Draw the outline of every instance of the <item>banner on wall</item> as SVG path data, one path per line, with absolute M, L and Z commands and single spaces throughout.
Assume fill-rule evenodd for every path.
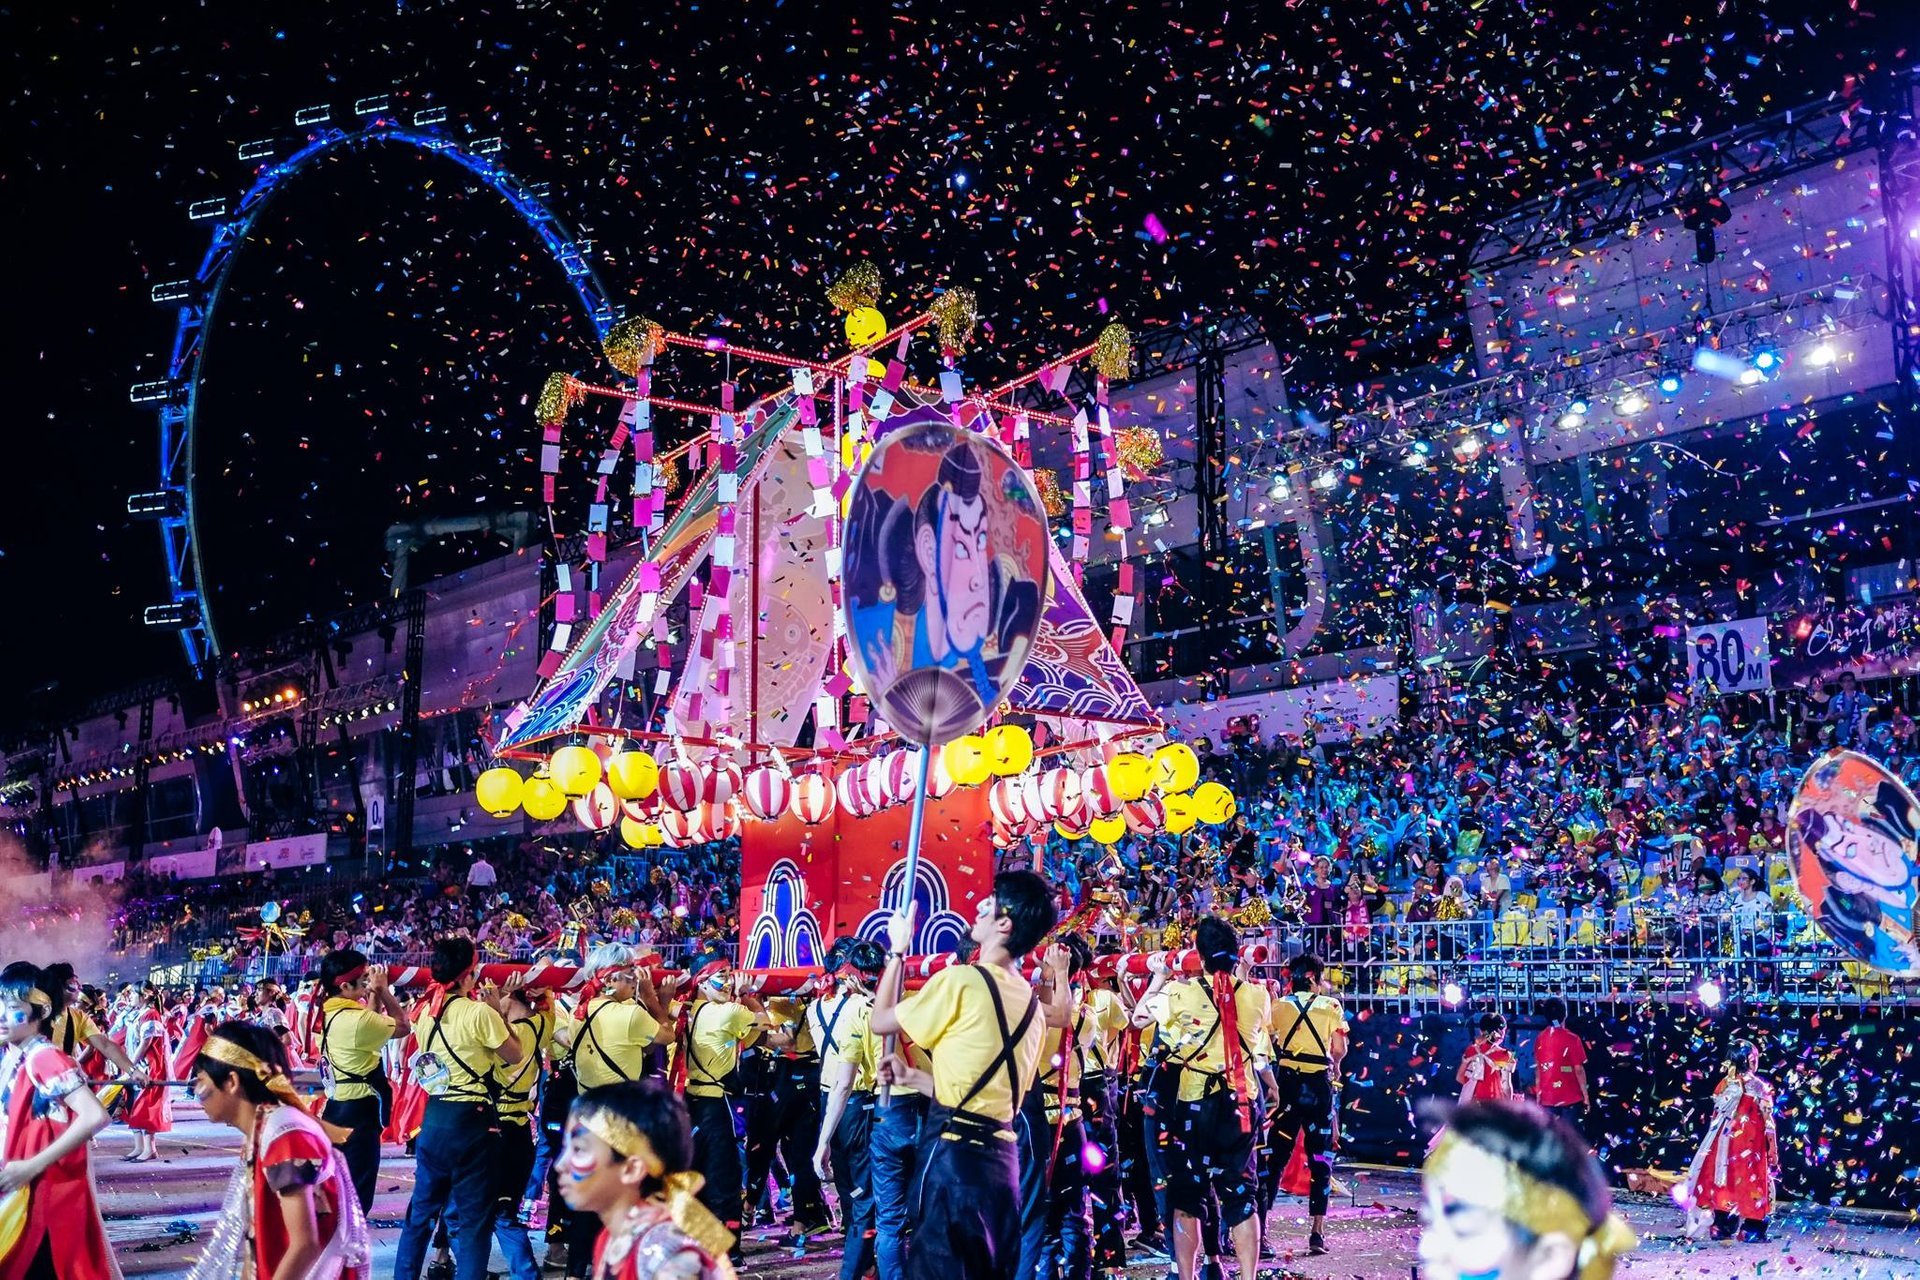
M 323 864 L 326 860 L 327 836 L 324 832 L 282 839 L 247 843 L 244 850 L 244 868 L 249 871 L 258 871 L 271 867 L 280 869 Z
M 1870 606 L 1828 609 L 1793 615 L 1776 629 L 1774 649 L 1775 678 L 1778 685 L 1794 687 L 1835 678 L 1841 671 L 1850 670 L 1862 677 L 1874 678 L 1920 671 L 1920 607 L 1908 601 Z
M 1772 689 L 1772 661 L 1767 617 L 1755 617 L 1713 623 L 1688 628 L 1684 657 L 1690 684 L 1720 693 L 1734 693 Z
M 126 873 L 127 865 L 125 860 L 77 867 L 73 869 L 71 878 L 74 883 L 94 883 L 117 882 L 123 879 Z
M 1334 742 L 1373 737 L 1394 728 L 1398 724 L 1400 683 L 1398 675 L 1380 675 L 1238 696 L 1213 702 L 1176 704 L 1160 709 L 1170 724 L 1178 725 L 1188 739 L 1204 737 L 1219 743 L 1228 736 L 1231 722 L 1257 716 L 1259 738 L 1269 742 L 1276 733 L 1300 739 L 1310 725 L 1318 741 Z
M 775 822 L 749 822 L 742 833 L 741 966 L 759 968 L 817 964 L 836 937 L 855 935 L 885 944 L 886 920 L 904 874 L 911 806 L 897 805 L 862 818 L 837 810 L 822 822 L 808 826 L 790 814 Z M 950 951 L 967 938 L 979 900 L 990 893 L 997 858 L 990 842 L 986 788 L 962 788 L 927 802 L 916 898 L 914 955 Z

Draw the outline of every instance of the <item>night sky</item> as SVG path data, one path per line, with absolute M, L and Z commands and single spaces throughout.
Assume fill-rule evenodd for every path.
M 8 75 L 0 134 L 0 198 L 13 233 L 7 384 L 24 390 L 0 535 L 0 588 L 8 602 L 0 726 L 184 667 L 177 639 L 138 620 L 166 591 L 156 530 L 124 515 L 125 494 L 157 481 L 154 416 L 127 401 L 129 383 L 163 375 L 173 312 L 147 300 L 153 282 L 189 276 L 210 229 L 185 217 L 188 203 L 242 192 L 253 175 L 237 144 L 295 134 L 294 110 L 386 93 L 405 114 L 430 103 L 502 140 L 505 167 L 551 187 L 551 206 L 594 239 L 600 272 L 631 313 L 809 354 L 835 345 L 825 283 L 862 255 L 882 265 L 892 319 L 951 284 L 975 289 L 985 323 L 966 370 L 980 380 L 1087 339 L 1111 318 L 1142 326 L 1232 305 L 1255 310 L 1302 380 L 1338 385 L 1382 364 L 1468 359 L 1456 285 L 1484 218 L 1516 201 L 1848 85 L 1871 67 L 1912 62 L 1911 20 L 1835 3 L 1396 0 L 1392 3 L 807 5 L 664 2 L 640 5 L 97 5 L 84 16 L 19 5 L 0 16 Z M 593 368 L 592 329 L 558 268 L 501 200 L 448 162 L 391 149 L 330 157 L 285 186 L 236 264 L 203 363 L 199 498 L 218 621 L 229 647 L 385 594 L 381 532 L 394 520 L 538 504 L 531 399 L 549 370 Z M 663 379 L 709 400 L 714 367 L 681 361 Z

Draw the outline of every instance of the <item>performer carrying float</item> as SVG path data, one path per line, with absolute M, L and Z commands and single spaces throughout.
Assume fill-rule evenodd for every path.
M 412 1028 L 407 1013 L 392 994 L 385 969 L 370 965 L 364 955 L 354 949 L 331 952 L 321 962 L 319 978 L 320 995 L 315 998 L 309 1025 L 315 1054 L 320 1062 L 327 1098 L 323 1119 L 350 1132 L 342 1147 L 363 1213 L 371 1209 L 380 1160 L 381 1136 L 393 1107 L 393 1092 L 382 1063 L 382 1052 L 388 1041 L 405 1038 Z
M 4 1029 L 5 1051 L 0 1057 L 0 1192 L 0 1219 L 8 1219 L 11 1197 L 27 1196 L 23 1225 L 16 1240 L 0 1243 L 0 1280 L 118 1280 L 120 1272 L 109 1252 L 92 1177 L 87 1143 L 108 1124 L 108 1117 L 76 1064 L 47 1038 L 62 1007 L 64 989 L 31 964 L 16 962 L 0 972 L 0 1026 Z
M 271 1028 L 229 1020 L 211 1031 L 194 1065 L 193 1091 L 211 1121 L 228 1125 L 243 1134 L 241 1161 L 232 1178 L 212 1234 L 187 1280 L 231 1280 L 232 1276 L 279 1280 L 368 1280 L 372 1250 L 367 1226 L 345 1157 L 333 1145 L 346 1139 L 347 1131 L 311 1116 L 289 1079 L 289 1061 L 280 1038 Z

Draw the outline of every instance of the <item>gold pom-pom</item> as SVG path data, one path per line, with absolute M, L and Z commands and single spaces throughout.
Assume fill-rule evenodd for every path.
M 677 456 L 655 464 L 660 488 L 663 492 L 671 494 L 679 488 L 682 480 L 682 471 Z
M 1049 468 L 1038 468 L 1031 475 L 1043 507 L 1049 518 L 1057 519 L 1065 515 L 1069 507 L 1066 496 L 1061 489 L 1057 472 Z
M 549 375 L 538 397 L 535 408 L 536 419 L 543 425 L 551 426 L 564 422 L 567 414 L 572 407 L 580 402 L 583 394 L 578 383 L 569 375 L 557 372 Z
M 851 267 L 828 287 L 827 296 L 831 304 L 840 311 L 852 311 L 862 307 L 874 307 L 880 298 L 882 283 L 878 267 L 870 261 L 862 260 Z
M 1132 360 L 1132 346 L 1130 332 L 1124 324 L 1112 323 L 1104 328 L 1096 340 L 1092 361 L 1095 368 L 1101 375 L 1109 379 L 1123 378 L 1130 372 Z
M 955 287 L 947 291 L 934 300 L 928 311 L 935 321 L 942 350 L 951 355 L 961 355 L 971 340 L 978 316 L 976 296 L 969 289 Z
M 1166 461 L 1163 444 L 1157 432 L 1145 426 L 1128 426 L 1118 429 L 1115 435 L 1116 454 L 1129 478 L 1136 481 L 1142 480 Z
M 636 317 L 621 320 L 611 328 L 603 342 L 603 352 L 610 363 L 624 376 L 635 377 L 642 366 L 648 363 L 664 349 L 664 328 L 656 322 Z

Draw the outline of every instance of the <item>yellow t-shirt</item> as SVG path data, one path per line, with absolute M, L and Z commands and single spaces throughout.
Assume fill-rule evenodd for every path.
M 521 1061 L 513 1064 L 501 1063 L 495 1068 L 494 1077 L 500 1089 L 497 1108 L 502 1119 L 510 1123 L 525 1124 L 533 1111 L 543 1055 L 552 1043 L 555 1018 L 549 1013 L 542 1012 L 513 1020 L 509 1025 L 522 1050 Z
M 1170 1045 L 1170 1060 L 1183 1067 L 1179 1095 L 1181 1102 L 1202 1099 L 1213 1077 L 1223 1076 L 1226 1070 L 1226 1048 L 1211 994 L 1210 981 L 1181 980 L 1169 983 L 1160 994 L 1165 996 L 1165 1011 L 1160 1016 L 1161 1031 Z M 1239 1034 L 1244 1043 L 1248 1077 L 1243 1083 L 1250 1092 L 1256 1088 L 1251 1072 L 1270 1057 L 1267 1028 L 1270 1018 L 1270 999 L 1265 987 L 1255 983 L 1238 983 L 1234 996 Z
M 1046 1029 L 1040 1062 L 1041 1070 L 1037 1086 L 1042 1092 L 1049 1116 L 1058 1119 L 1064 1070 L 1064 1095 L 1070 1112 L 1081 1098 L 1081 1079 L 1085 1072 L 1105 1070 L 1116 1059 L 1114 1033 L 1128 1025 L 1128 1019 L 1114 992 L 1098 989 L 1083 994 L 1074 1011 L 1072 1053 L 1063 1053 L 1064 1031 L 1050 1026 Z
M 692 1097 L 721 1097 L 725 1092 L 723 1082 L 737 1069 L 741 1045 L 755 1034 L 758 1024 L 753 1012 L 737 1002 L 715 1002 L 702 999 L 695 1001 L 689 1018 L 688 1037 L 690 1044 L 685 1092 Z
M 589 1003 L 584 1013 L 572 1022 L 572 1058 L 579 1087 L 586 1089 L 643 1077 L 646 1051 L 655 1043 L 660 1024 L 642 1004 L 601 997 Z
M 856 1006 L 845 1010 L 835 1028 L 835 1050 L 822 1058 L 822 1087 L 830 1087 L 832 1076 L 831 1065 L 840 1062 L 851 1064 L 853 1068 L 852 1090 L 855 1094 L 872 1093 L 875 1087 L 883 1039 L 871 1031 L 871 1003 L 862 997 Z
M 1328 1054 L 1336 1033 L 1346 1031 L 1348 1027 L 1339 999 L 1325 995 L 1306 997 L 1296 994 L 1272 1000 L 1270 1026 L 1274 1064 L 1279 1068 L 1309 1074 L 1322 1074 L 1329 1069 Z
M 856 991 L 850 991 L 817 999 L 808 1009 L 807 1025 L 812 1041 L 819 1051 L 823 1067 L 832 1060 L 855 1060 L 845 1054 L 850 1040 L 857 1036 L 856 1027 L 864 1027 L 870 1019 L 871 997 Z M 823 1090 L 830 1087 L 830 1075 L 823 1068 L 821 1082 Z
M 1010 1085 L 1005 1062 L 996 1063 L 1005 1045 L 986 982 L 991 981 L 998 988 L 1008 1035 L 1015 1031 L 1037 998 L 1025 979 L 998 966 L 965 965 L 947 968 L 934 975 L 912 1001 L 898 1005 L 895 1012 L 904 1033 L 931 1057 L 936 1100 L 940 1105 L 963 1110 L 1011 1126 L 1018 1101 L 1034 1083 L 1045 1029 L 1044 1015 L 1037 1007 L 1013 1051 L 1016 1085 Z M 998 1135 L 1011 1142 L 1014 1136 L 1010 1127 Z M 985 1075 L 981 1088 L 968 1100 L 967 1095 Z
M 790 1032 L 793 1038 L 787 1047 L 777 1052 L 784 1058 L 812 1057 L 816 1052 L 807 1002 L 794 998 L 775 997 L 768 1000 L 766 1006 L 768 1016 L 775 1027 Z
M 380 1064 L 382 1050 L 391 1039 L 397 1023 L 392 1017 L 367 1009 L 357 1001 L 343 997 L 330 997 L 324 1003 L 322 1009 L 322 1047 L 334 1077 L 334 1084 L 327 1094 L 331 1099 L 341 1101 L 357 1100 L 375 1096 L 371 1085 L 347 1077 L 371 1075 Z
M 1083 1069 L 1094 1072 L 1118 1071 L 1121 1059 L 1122 1037 L 1130 1025 L 1129 1015 L 1116 992 L 1103 988 L 1095 988 L 1084 995 L 1080 1014 L 1082 1021 L 1077 1037 L 1084 1047 Z
M 84 1008 L 70 1008 L 63 1011 L 53 1022 L 51 1042 L 64 1053 L 76 1058 L 87 1050 L 88 1043 L 92 1036 L 101 1034 L 101 1029 Z
M 494 1008 L 466 996 L 447 1000 L 439 1020 L 424 1011 L 414 1024 L 417 1043 L 421 1052 L 432 1052 L 449 1070 L 447 1081 L 435 1096 L 441 1100 L 464 1102 L 488 1102 L 487 1076 L 502 1062 L 496 1050 L 508 1039 L 508 1027 Z

